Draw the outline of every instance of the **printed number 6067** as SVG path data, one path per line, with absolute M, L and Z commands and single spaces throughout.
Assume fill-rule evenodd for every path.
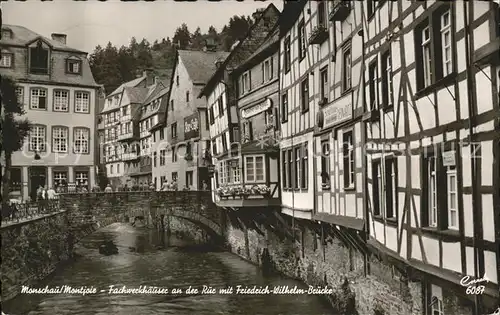
M 485 286 L 481 286 L 483 285 L 479 286 L 468 286 L 466 290 L 466 294 L 473 295 L 483 294 L 485 290 Z

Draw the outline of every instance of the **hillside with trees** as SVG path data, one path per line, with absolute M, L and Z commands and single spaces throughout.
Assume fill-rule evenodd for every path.
M 104 85 L 106 94 L 111 92 L 124 82 L 132 80 L 146 68 L 152 68 L 157 76 L 165 82 L 169 79 L 174 63 L 176 49 L 202 50 L 207 39 L 214 40 L 217 45 L 217 49 L 221 51 L 229 51 L 234 43 L 245 36 L 250 26 L 256 18 L 263 10 L 259 9 L 251 16 L 233 16 L 220 32 L 211 25 L 205 34 L 198 26 L 192 33 L 186 23 L 179 26 L 172 37 L 162 38 L 151 43 L 144 39 L 139 41 L 133 36 L 128 46 L 116 47 L 110 42 L 104 47 L 98 45 L 90 56 L 90 64 L 96 82 Z

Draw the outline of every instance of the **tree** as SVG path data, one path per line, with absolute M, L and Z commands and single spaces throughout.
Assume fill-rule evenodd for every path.
M 191 48 L 196 49 L 202 49 L 204 44 L 204 41 L 203 36 L 199 27 L 198 27 L 191 37 Z
M 12 154 L 23 147 L 24 140 L 27 136 L 31 127 L 30 122 L 25 118 L 17 117 L 25 114 L 22 106 L 19 102 L 16 92 L 16 83 L 11 79 L 4 76 L 1 80 L 0 90 L 1 100 L 1 109 L 2 113 L 1 118 L 1 123 L 2 135 L 0 145 L 0 149 L 5 159 L 5 169 L 3 179 L 3 187 L 2 194 L 4 197 L 2 200 L 2 208 L 7 209 L 9 198 L 8 198 L 10 191 L 10 173 L 12 165 Z
M 173 40 L 174 45 L 178 45 L 178 49 L 184 49 L 188 47 L 190 42 L 191 37 L 187 24 L 183 23 L 181 27 L 177 28 L 174 36 L 172 42 Z

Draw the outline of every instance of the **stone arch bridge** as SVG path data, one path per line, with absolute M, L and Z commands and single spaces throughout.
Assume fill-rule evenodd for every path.
M 94 193 L 80 194 L 60 194 L 60 208 L 67 211 L 67 217 L 74 243 L 100 228 L 116 222 L 124 222 L 130 219 L 141 218 L 150 226 L 159 226 L 164 217 L 171 216 L 187 220 L 197 225 L 204 230 L 215 240 L 222 240 L 224 235 L 224 215 L 223 210 L 219 208 L 212 202 L 210 191 L 188 191 L 142 192 L 135 192 Z

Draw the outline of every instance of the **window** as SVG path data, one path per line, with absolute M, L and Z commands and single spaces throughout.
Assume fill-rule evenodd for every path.
M 172 147 L 172 161 L 173 163 L 177 162 L 178 157 L 177 155 L 178 151 L 177 153 L 177 149 L 174 145 L 174 147 Z
M 211 106 L 209 110 L 210 125 L 213 125 L 215 121 L 214 108 L 214 106 Z
M 373 1 L 366 1 L 367 5 L 367 15 L 369 19 L 373 16 L 374 12 L 374 10 Z
M 12 31 L 9 29 L 2 29 L 1 31 L 1 35 L 2 39 L 11 39 L 12 37 Z
M 176 172 L 172 172 L 172 181 L 177 182 L 178 178 L 178 173 Z
M 219 174 L 220 176 L 219 181 L 221 184 L 228 183 L 229 183 L 229 169 L 230 167 L 228 161 L 223 161 L 219 164 L 220 170 Z
M 369 110 L 374 110 L 378 109 L 378 102 L 379 104 L 378 95 L 378 74 L 377 63 L 376 61 L 369 65 L 369 85 L 370 93 L 369 98 L 370 96 Z
M 53 186 L 56 187 L 63 185 L 65 185 L 67 182 L 67 172 L 61 171 L 54 171 L 53 176 Z
M 319 3 L 318 1 L 317 15 L 318 13 L 318 25 L 321 26 L 326 27 L 326 17 L 325 2 L 320 1 Z
M 288 163 L 287 175 L 288 179 L 288 187 L 286 188 L 291 188 L 295 187 L 294 185 L 295 181 L 291 178 L 294 178 L 293 173 L 293 164 L 294 166 L 293 159 L 293 152 L 291 149 L 287 151 L 287 153 L 288 159 L 287 157 Z
M 73 74 L 81 74 L 81 68 L 82 62 L 79 60 L 67 60 L 67 64 L 66 62 L 67 68 L 67 72 Z
M 342 82 L 343 92 L 347 91 L 351 88 L 352 84 L 351 75 L 351 49 L 349 45 L 347 48 L 344 48 L 343 53 L 343 60 L 342 64 L 343 66 L 342 70 L 343 78 Z
M 285 39 L 284 44 L 284 68 L 286 73 L 290 71 L 291 65 L 291 57 L 290 36 L 289 36 Z
M 320 77 L 321 83 L 320 90 L 321 96 L 320 94 L 321 100 L 326 100 L 324 101 L 328 102 L 329 89 L 328 82 L 328 68 L 325 68 L 321 70 Z
M 177 137 L 177 123 L 173 123 L 171 126 L 171 135 L 172 139 L 178 138 Z
M 33 109 L 37 109 L 46 110 L 47 108 L 47 92 L 45 89 L 37 88 L 36 88 L 31 90 L 30 108 Z
M 425 180 L 427 180 L 427 185 L 424 185 L 424 194 L 427 198 L 422 205 L 428 209 L 422 212 L 425 217 L 421 220 L 429 225 L 427 226 L 443 230 L 446 229 L 459 229 L 458 223 L 459 219 L 458 214 L 458 182 L 455 164 L 448 161 L 445 164 L 443 157 L 439 155 L 427 153 L 423 160 L 423 168 L 424 172 L 422 175 Z M 454 159 L 454 151 L 444 152 Z
M 330 162 L 330 149 L 329 140 L 326 140 L 321 142 L 321 148 L 322 152 L 321 159 L 321 168 L 322 188 L 325 189 L 329 189 L 330 187 L 330 171 L 331 167 Z
M 281 119 L 282 123 L 284 123 L 288 121 L 288 95 L 286 91 L 281 97 Z
M 21 105 L 25 104 L 24 103 L 24 88 L 19 86 L 17 86 L 15 91 L 17 98 L 18 103 Z
M 174 111 L 174 100 L 171 100 L 170 103 L 171 107 L 171 111 Z
M 217 155 L 218 153 L 217 149 L 217 145 L 216 141 L 213 141 L 212 144 L 212 153 L 213 155 Z
M 421 42 L 423 61 L 423 71 L 424 87 L 428 86 L 431 84 L 432 80 L 432 68 L 430 37 L 430 29 L 427 25 L 422 31 L 422 44 Z
M 373 161 L 372 165 L 373 183 L 373 192 L 374 214 L 376 216 L 382 216 L 383 213 L 387 220 L 396 220 L 398 211 L 397 174 L 397 159 L 391 157 L 385 159 Z
M 392 73 L 391 56 L 390 51 L 388 51 L 382 55 L 382 97 L 383 107 L 388 108 L 393 107 L 393 100 Z
M 164 129 L 162 129 L 164 128 L 160 129 L 159 134 L 160 140 L 164 140 Z
M 226 135 L 225 131 L 221 136 L 221 140 L 222 144 L 223 152 L 226 152 L 228 149 Z
M 451 37 L 451 33 L 450 10 L 441 15 L 441 45 L 442 49 L 443 67 L 443 76 L 446 76 L 452 73 L 452 64 Z
M 186 187 L 188 187 L 188 188 L 192 186 L 193 186 L 193 171 L 186 171 L 185 179 L 186 183 Z
M 48 72 L 48 60 L 49 62 L 48 50 L 43 48 L 42 46 L 42 42 L 38 42 L 37 47 L 34 47 L 30 48 L 30 72 L 34 74 L 47 74 Z
M 153 153 L 153 167 L 157 167 L 157 153 L 155 150 Z
M 68 128 L 66 127 L 58 127 L 54 126 L 53 128 L 52 126 L 52 140 L 53 152 L 61 153 L 63 152 L 67 152 L 68 144 Z
M 160 176 L 160 185 L 163 185 L 164 181 L 165 183 L 166 176 Z
M 447 190 L 448 212 L 448 227 L 451 229 L 458 229 L 458 206 L 457 183 L 457 177 L 456 170 L 455 166 L 449 166 L 446 168 L 447 182 Z
M 302 19 L 298 25 L 298 51 L 299 59 L 301 60 L 305 57 L 306 53 L 306 38 L 304 21 Z
M 301 82 L 301 108 L 303 114 L 309 110 L 309 86 L 308 77 Z
M 5 68 L 11 68 L 12 66 L 12 64 L 13 54 L 9 53 L 2 52 L 1 55 L 0 63 L 0 67 Z
M 65 112 L 68 111 L 69 99 L 69 95 L 68 91 L 58 90 L 54 90 L 53 110 L 56 111 L 61 111 Z
M 415 28 L 415 42 L 417 90 L 421 90 L 431 85 L 454 72 L 452 49 L 452 44 L 454 41 L 452 29 L 453 20 L 451 17 L 450 4 L 443 4 L 434 11 L 430 17 Z
M 301 148 L 298 147 L 294 149 L 295 153 L 294 174 L 294 184 L 293 188 L 299 189 L 300 188 L 299 183 L 300 185 L 300 181 L 301 173 L 300 175 L 301 166 L 300 168 L 301 160 Z
M 176 78 L 176 85 L 179 86 L 179 75 L 177 75 Z
M 303 189 L 307 189 L 308 185 L 308 154 L 307 145 L 306 143 L 302 149 L 303 151 L 301 163 L 301 188 Z
M 219 116 L 222 117 L 224 116 L 224 111 L 222 95 L 218 98 L 218 106 Z
M 110 168 L 110 174 L 113 174 L 114 172 L 114 165 L 111 165 Z
M 244 143 L 247 142 L 253 141 L 253 133 L 252 122 L 250 121 L 245 121 L 243 124 L 243 129 Z
M 262 156 L 246 156 L 245 159 L 246 163 L 245 164 L 245 182 L 255 182 L 264 181 L 265 179 L 264 161 L 264 157 Z
M 240 135 L 239 128 L 240 127 L 237 126 L 233 127 L 233 140 L 231 141 L 239 143 L 240 141 Z
M 239 160 L 235 159 L 237 160 L 234 160 L 230 161 L 231 165 L 231 179 L 233 183 L 240 183 L 241 179 L 240 169 Z
M 75 112 L 80 113 L 89 113 L 90 109 L 90 94 L 87 92 L 76 91 L 78 92 L 75 92 L 75 109 L 74 107 Z
M 439 287 L 431 284 L 431 304 L 430 302 L 431 308 L 431 315 L 444 315 L 444 310 L 442 293 L 442 289 Z
M 262 65 L 262 83 L 272 80 L 273 76 L 273 68 L 272 57 L 263 62 Z
M 84 186 L 88 188 L 89 183 L 88 182 L 88 172 L 86 171 L 76 171 L 75 174 L 76 185 Z
M 189 91 L 186 91 L 186 102 L 189 102 L 189 97 L 190 95 Z
M 74 153 L 78 153 L 87 154 L 89 153 L 89 130 L 85 128 L 74 128 Z
M 241 78 L 241 95 L 242 95 L 250 91 L 251 91 L 251 71 L 248 71 L 244 73 Z
M 354 159 L 354 155 L 353 136 L 352 131 L 347 131 L 349 132 L 344 132 L 343 137 L 343 166 L 344 188 L 354 188 L 354 178 L 355 172 L 354 168 L 355 166 Z
M 281 186 L 285 189 L 289 187 L 288 184 L 289 175 L 288 172 L 288 164 L 289 162 L 287 158 L 287 151 L 282 151 L 282 168 L 281 172 L 282 176 L 282 180 L 281 178 L 283 185 Z
M 44 126 L 38 125 L 34 125 L 31 129 L 29 134 L 29 138 L 30 150 L 33 151 L 38 152 L 42 152 L 46 150 L 45 143 L 46 145 L 46 127 Z
M 164 149 L 162 150 L 160 150 L 160 157 L 159 162 L 160 166 L 164 166 L 166 163 L 166 150 Z

